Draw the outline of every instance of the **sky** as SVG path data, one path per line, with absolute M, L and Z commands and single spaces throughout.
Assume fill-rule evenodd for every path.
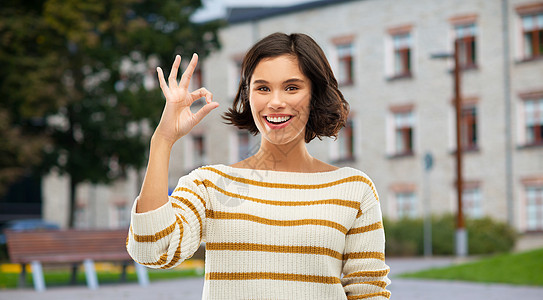
M 241 0 L 202 0 L 204 7 L 195 13 L 193 20 L 198 22 L 217 18 L 224 16 L 226 12 L 226 7 L 245 6 L 257 6 L 261 7 L 266 6 L 288 6 L 306 2 L 311 2 L 316 0 L 261 0 L 257 1 Z

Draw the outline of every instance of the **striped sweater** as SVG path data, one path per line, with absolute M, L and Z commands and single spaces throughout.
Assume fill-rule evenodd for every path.
M 391 293 L 385 289 L 390 282 L 387 276 L 389 269 L 384 260 L 384 235 L 378 194 L 370 178 L 361 171 L 347 167 L 320 173 L 300 173 L 236 168 L 224 165 L 213 165 L 199 168 L 180 178 L 178 185 L 164 206 L 146 213 L 136 213 L 134 203 L 127 245 L 128 253 L 140 264 L 154 268 L 172 268 L 193 255 L 201 243 L 205 241 L 206 254 L 203 299 L 387 299 Z

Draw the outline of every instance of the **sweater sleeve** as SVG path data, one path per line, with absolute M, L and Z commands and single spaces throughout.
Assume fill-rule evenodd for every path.
M 205 237 L 206 208 L 209 196 L 198 174 L 196 169 L 189 174 L 180 178 L 177 187 L 169 197 L 168 202 L 155 210 L 143 213 L 136 213 L 137 198 L 131 211 L 131 222 L 127 242 L 127 250 L 131 257 L 140 264 L 153 268 L 173 268 L 192 256 L 197 250 Z
M 346 239 L 345 250 L 343 258 L 343 276 L 341 281 L 348 299 L 386 299 L 390 298 L 390 292 L 385 288 L 390 282 L 387 276 L 390 269 L 385 263 L 385 239 L 380 206 L 377 193 L 371 181 L 370 181 L 365 191 L 357 217 L 353 225 L 347 234 Z

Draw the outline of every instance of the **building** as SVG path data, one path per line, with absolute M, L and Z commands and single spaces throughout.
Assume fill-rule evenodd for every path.
M 339 140 L 312 141 L 309 145 L 310 152 L 318 158 L 336 165 L 348 165 L 365 171 L 375 182 L 381 197 L 383 213 L 390 218 L 421 217 L 427 208 L 434 213 L 456 212 L 455 137 L 455 118 L 453 98 L 453 61 L 432 59 L 433 54 L 454 51 L 454 41 L 458 39 L 462 74 L 462 121 L 464 164 L 464 210 L 466 215 L 474 218 L 489 216 L 510 223 L 522 233 L 543 231 L 543 2 L 531 0 L 494 1 L 360 0 L 355 1 L 317 1 L 284 8 L 232 8 L 228 17 L 229 25 L 221 31 L 222 49 L 207 58 L 202 67 L 203 85 L 213 92 L 222 106 L 200 124 L 193 135 L 180 142 L 183 152 L 183 173 L 201 163 L 234 163 L 244 158 L 248 152 L 257 151 L 259 139 L 222 124 L 220 116 L 232 102 L 239 78 L 240 63 L 246 50 L 259 39 L 273 32 L 302 32 L 311 35 L 321 46 L 328 57 L 352 111 L 348 125 L 342 131 Z M 423 158 L 428 152 L 433 156 L 434 165 L 425 181 Z
M 456 211 L 455 158 L 456 153 L 452 61 L 431 59 L 434 53 L 453 52 L 455 39 L 460 43 L 459 51 L 462 68 L 462 127 L 464 158 L 464 212 L 471 217 L 489 216 L 509 223 L 530 238 L 522 240 L 520 248 L 543 243 L 543 86 L 543 0 L 506 0 L 498 1 L 476 0 L 335 0 L 323 0 L 288 7 L 270 8 L 232 8 L 227 16 L 228 26 L 220 31 L 222 49 L 211 55 L 200 65 L 194 86 L 204 86 L 214 93 L 214 98 L 221 106 L 202 121 L 190 134 L 177 143 L 172 155 L 169 186 L 174 188 L 178 178 L 199 165 L 220 163 L 233 164 L 258 150 L 259 136 L 255 137 L 222 123 L 221 114 L 231 105 L 239 79 L 240 63 L 246 50 L 259 39 L 273 32 L 303 32 L 313 37 L 323 48 L 341 85 L 341 89 L 351 106 L 349 122 L 337 141 L 330 139 L 312 141 L 307 148 L 315 157 L 339 166 L 346 165 L 361 169 L 373 179 L 379 192 L 384 215 L 393 219 L 422 216 L 427 210 L 437 214 Z M 115 193 L 104 187 L 83 187 L 80 194 L 81 199 L 96 197 L 105 202 L 96 209 L 117 207 L 119 215 L 125 213 L 138 190 L 136 174 Z M 435 164 L 426 177 L 422 158 L 429 152 Z M 124 195 L 119 200 L 113 195 Z

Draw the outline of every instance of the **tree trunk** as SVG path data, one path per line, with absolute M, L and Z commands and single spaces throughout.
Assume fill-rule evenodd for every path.
M 76 201 L 76 193 L 77 181 L 76 183 L 72 176 L 70 176 L 70 191 L 69 212 L 69 220 L 68 227 L 70 228 L 74 228 L 75 226 L 75 221 Z

